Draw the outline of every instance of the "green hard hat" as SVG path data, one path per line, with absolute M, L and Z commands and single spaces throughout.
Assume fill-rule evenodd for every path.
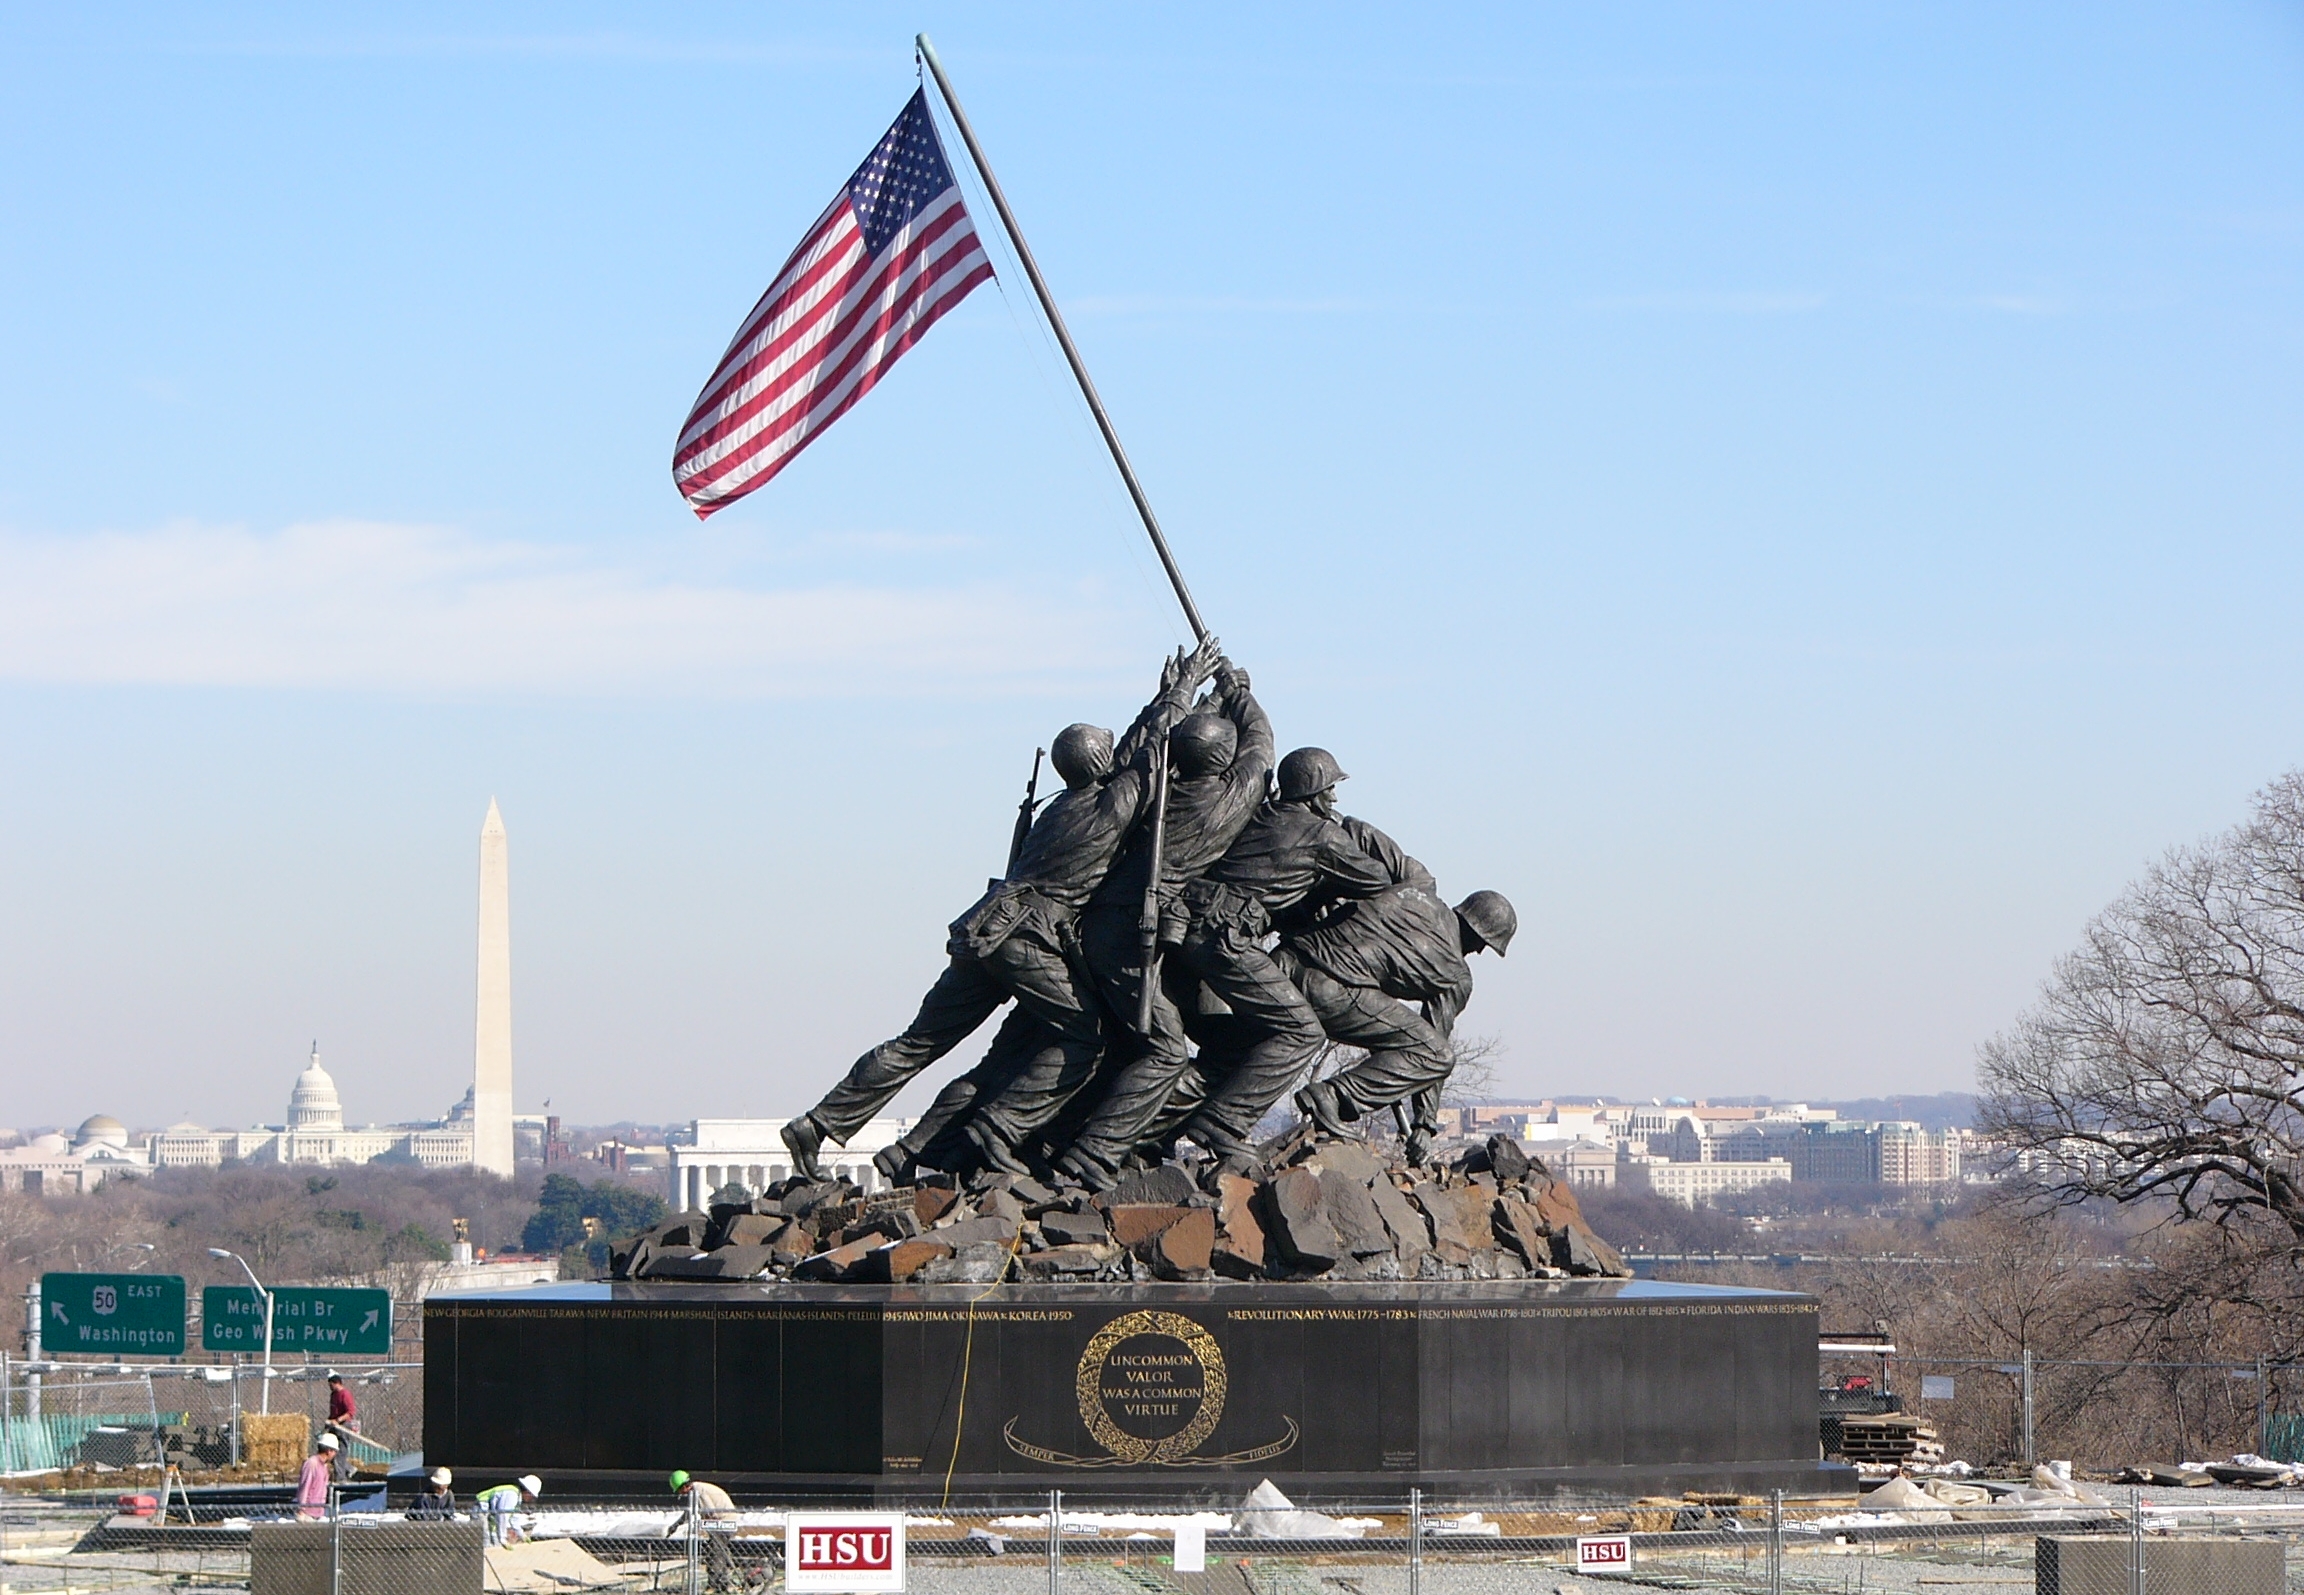
M 691 1481 L 691 1477 L 686 1470 L 675 1470 L 669 1476 L 668 1487 L 675 1492 L 688 1485 Z

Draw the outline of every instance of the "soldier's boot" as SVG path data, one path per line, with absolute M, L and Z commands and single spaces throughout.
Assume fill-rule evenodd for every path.
M 988 1167 L 998 1172 L 1020 1177 L 1030 1177 L 1031 1169 L 997 1134 L 989 1133 L 982 1125 L 973 1123 L 966 1127 L 964 1133 L 978 1155 Z
M 1109 1189 L 1118 1182 L 1116 1173 L 1099 1158 L 1076 1146 L 1067 1150 L 1056 1159 L 1054 1165 L 1056 1171 L 1092 1193 Z
M 890 1187 L 900 1187 L 911 1182 L 916 1160 L 912 1151 L 900 1142 L 891 1145 L 874 1154 L 872 1161 L 873 1165 Z
M 1295 1093 L 1294 1101 L 1300 1115 L 1314 1123 L 1325 1135 L 1340 1139 L 1349 1137 L 1346 1111 L 1339 1093 L 1330 1081 L 1314 1081 Z
M 821 1182 L 825 1177 L 817 1156 L 823 1142 L 823 1130 L 810 1112 L 785 1123 L 779 1135 L 792 1156 L 796 1173 L 812 1183 Z

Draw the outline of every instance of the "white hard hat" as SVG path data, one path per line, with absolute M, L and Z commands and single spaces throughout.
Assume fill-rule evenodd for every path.
M 448 1486 L 452 1481 L 452 1473 L 450 1469 L 444 1466 L 433 1469 L 428 1477 L 433 1484 L 442 1487 Z
M 340 1441 L 334 1433 L 324 1433 L 319 1437 L 318 1446 L 323 1449 L 336 1449 L 340 1447 Z
M 517 1482 L 524 1491 L 531 1496 L 540 1496 L 542 1485 L 541 1481 L 536 1475 L 531 1474 L 521 1476 Z

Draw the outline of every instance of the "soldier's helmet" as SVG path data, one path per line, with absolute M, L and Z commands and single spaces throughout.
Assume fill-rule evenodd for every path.
M 1332 754 L 1319 747 L 1306 747 L 1292 751 L 1281 760 L 1278 769 L 1279 795 L 1284 800 L 1297 800 L 1313 796 L 1348 778 Z
M 1085 723 L 1074 723 L 1058 734 L 1051 746 L 1050 755 L 1053 766 L 1068 786 L 1077 786 L 1099 779 L 1111 770 L 1115 738 L 1109 729 Z
M 1215 714 L 1197 713 L 1186 717 L 1170 732 L 1168 745 L 1172 771 L 1178 778 L 1190 778 L 1221 773 L 1229 767 L 1237 750 L 1237 730 L 1230 720 Z
M 1468 896 L 1456 909 L 1458 915 L 1486 945 L 1502 957 L 1517 929 L 1517 915 L 1511 903 L 1500 893 L 1483 889 Z

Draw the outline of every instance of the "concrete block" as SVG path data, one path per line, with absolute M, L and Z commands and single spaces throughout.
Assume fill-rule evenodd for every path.
M 1492 1245 L 1489 1213 L 1493 1193 L 1473 1188 L 1448 1189 L 1434 1182 L 1427 1182 L 1416 1187 L 1414 1198 L 1432 1225 L 1433 1249 L 1445 1262 L 1462 1267 L 1474 1253 Z
M 2144 1542 L 2144 1595 L 2281 1595 L 2285 1587 L 2284 1544 L 2277 1540 L 2147 1537 Z M 2133 1546 L 2125 1534 L 2105 1537 L 2043 1536 L 2035 1540 L 2035 1595 L 2130 1595 Z
M 970 1245 L 995 1244 L 1005 1247 L 1016 1235 L 1019 1224 L 1015 1219 L 996 1215 L 984 1215 L 934 1229 L 926 1236 L 951 1246 L 957 1251 Z
M 1267 1258 L 1266 1235 L 1253 1206 L 1259 1186 L 1244 1176 L 1226 1174 L 1219 1177 L 1218 1237 L 1212 1265 L 1236 1277 L 1251 1277 L 1264 1271 Z
M 1393 1251 L 1393 1242 L 1366 1182 L 1346 1170 L 1330 1167 L 1317 1175 L 1328 1220 L 1342 1241 L 1347 1255 L 1365 1258 Z
M 1384 1173 L 1384 1163 L 1365 1143 L 1355 1140 L 1324 1140 L 1312 1147 L 1312 1155 L 1325 1169 L 1344 1173 L 1364 1184 L 1379 1178 Z
M 1049 1210 L 1041 1214 L 1038 1220 L 1042 1233 L 1052 1245 L 1075 1244 L 1103 1245 L 1109 1238 L 1107 1226 L 1102 1215 L 1092 1212 L 1083 1214 Z
M 929 1263 L 954 1256 L 953 1249 L 939 1240 L 907 1239 L 896 1242 L 884 1249 L 887 1275 L 892 1283 L 901 1283 L 911 1280 Z
M 1181 1210 L 1184 1216 L 1161 1230 L 1149 1244 L 1146 1259 L 1154 1264 L 1155 1272 L 1167 1278 L 1203 1278 L 1210 1272 L 1216 1233 L 1216 1213 L 1204 1206 Z
M 1514 1193 L 1508 1192 L 1494 1202 L 1491 1215 L 1493 1234 L 1526 1265 L 1551 1266 L 1554 1259 L 1554 1242 L 1533 1207 Z
M 335 1528 L 324 1522 L 258 1522 L 250 1530 L 250 1595 L 471 1595 L 486 1583 L 482 1523 L 472 1520 L 463 1522 L 373 1522 L 343 1532 L 339 1542 Z M 331 1577 L 332 1547 L 340 1545 L 340 1572 Z
M 746 1213 L 737 1217 L 728 1225 L 726 1243 L 733 1245 L 752 1245 L 768 1242 L 788 1222 L 780 1215 L 765 1215 Z
M 1489 1169 L 1501 1183 L 1520 1180 L 1529 1170 L 1529 1157 L 1516 1138 L 1499 1134 L 1488 1138 L 1486 1145 Z
M 913 1210 L 917 1223 L 924 1229 L 933 1225 L 948 1214 L 960 1200 L 960 1193 L 954 1188 L 922 1186 L 913 1191 Z
M 816 1254 L 804 1260 L 793 1269 L 794 1278 L 821 1280 L 843 1280 L 876 1249 L 871 1241 L 860 1240 L 842 1244 L 828 1251 Z
M 1266 1215 L 1271 1221 L 1274 1235 L 1287 1255 L 1299 1263 L 1319 1269 L 1348 1254 L 1344 1241 L 1330 1220 L 1320 1178 L 1309 1169 L 1299 1167 L 1283 1171 L 1265 1187 Z
M 1156 1169 L 1131 1171 L 1122 1174 L 1111 1190 L 1099 1198 L 1099 1205 L 1107 1207 L 1126 1205 L 1184 1206 L 1197 1189 L 1188 1173 L 1174 1164 L 1164 1164 Z
M 1163 1204 L 1127 1204 L 1111 1206 L 1107 1212 L 1112 1239 L 1121 1246 L 1132 1247 L 1154 1238 L 1165 1229 L 1179 1221 L 1191 1209 Z
M 1425 1217 L 1388 1178 L 1379 1177 L 1369 1185 L 1370 1195 L 1392 1239 L 1404 1273 L 1413 1278 L 1418 1259 L 1431 1249 L 1431 1229 Z

